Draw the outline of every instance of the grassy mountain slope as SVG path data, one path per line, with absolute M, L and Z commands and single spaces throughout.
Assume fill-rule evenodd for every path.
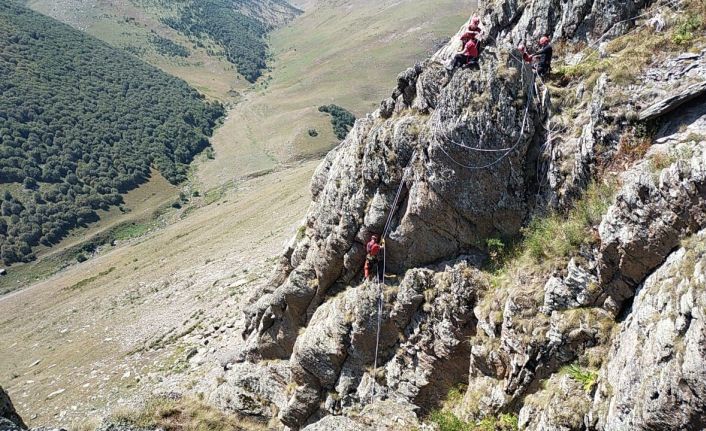
M 265 66 L 267 44 L 263 37 L 273 26 L 282 24 L 298 12 L 282 0 L 253 1 L 249 0 L 199 0 L 176 2 L 157 0 L 63 0 L 59 2 L 44 0 L 28 0 L 28 5 L 39 12 L 53 17 L 101 39 L 112 45 L 130 52 L 169 73 L 184 79 L 209 97 L 228 101 L 230 91 L 239 91 L 249 86 L 247 79 L 254 80 Z
M 186 168 L 194 156 L 208 145 L 207 139 L 223 112 L 221 105 L 207 102 L 185 83 L 54 20 L 11 3 L 0 6 L 0 43 L 3 47 L 0 68 L 2 75 L 0 105 L 0 185 L 4 191 L 0 205 L 0 255 L 6 264 L 33 259 L 32 249 L 40 244 L 47 246 L 59 242 L 71 229 L 97 220 L 96 210 L 122 204 L 121 194 L 133 189 L 150 177 L 153 164 L 172 184 L 185 180 Z
M 0 297 L 0 331 L 3 335 L 0 352 L 0 379 L 16 400 L 18 411 L 33 424 L 76 424 L 99 417 L 104 413 L 129 404 L 156 389 L 169 390 L 159 383 L 169 375 L 188 384 L 187 357 L 192 349 L 203 349 L 202 344 L 185 339 L 209 327 L 209 320 L 222 321 L 225 315 L 235 316 L 243 296 L 263 283 L 269 275 L 270 257 L 279 252 L 284 241 L 293 235 L 310 199 L 306 189 L 317 162 L 310 162 L 296 168 L 239 183 L 236 187 L 194 201 L 193 205 L 165 215 L 173 220 L 166 228 L 153 230 L 142 236 L 105 249 L 95 258 L 67 269 L 53 277 L 26 289 Z M 12 271 L 6 278 L 15 280 Z
M 323 0 L 316 2 L 301 2 L 294 5 L 309 9 L 290 25 L 270 33 L 270 42 L 275 60 L 272 73 L 229 114 L 229 118 L 212 140 L 217 158 L 200 166 L 198 177 L 206 185 L 211 187 L 229 181 L 234 175 L 243 175 L 273 168 L 284 162 L 317 156 L 327 151 L 337 142 L 326 114 L 318 111 L 319 106 L 334 103 L 360 116 L 373 109 L 389 92 L 397 74 L 415 61 L 426 57 L 432 49 L 455 32 L 471 12 L 474 4 L 458 0 L 428 0 L 380 1 L 364 0 L 342 1 Z M 308 129 L 316 129 L 319 136 L 311 137 Z
M 309 8 L 304 15 L 269 37 L 274 53 L 272 79 L 266 79 L 233 110 L 214 143 L 217 158 L 200 162 L 191 189 L 201 192 L 181 209 L 168 209 L 155 227 L 146 228 L 140 219 L 115 247 L 105 245 L 98 249 L 94 258 L 63 270 L 44 282 L 34 280 L 55 272 L 56 266 L 41 273 L 33 272 L 36 266 L 28 265 L 21 279 L 14 269 L 0 281 L 0 291 L 9 284 L 28 288 L 0 298 L 0 329 L 5 336 L 0 352 L 0 379 L 17 398 L 21 414 L 39 414 L 33 424 L 81 421 L 133 401 L 129 398 L 164 388 L 159 383 L 167 374 L 189 387 L 192 370 L 184 371 L 191 348 L 204 349 L 186 331 L 207 331 L 209 320 L 221 322 L 226 314 L 235 317 L 243 297 L 265 281 L 272 263 L 270 259 L 296 231 L 310 201 L 307 189 L 317 161 L 294 163 L 297 158 L 314 157 L 336 143 L 328 114 L 317 111 L 319 106 L 335 103 L 360 115 L 379 102 L 391 89 L 399 72 L 457 30 L 473 6 L 459 0 L 382 1 L 358 0 L 347 2 L 325 0 L 293 4 Z M 155 193 L 162 183 L 154 181 L 126 194 L 124 207 L 150 218 L 149 206 L 165 203 L 177 192 Z M 231 86 L 210 80 L 214 73 L 203 80 L 210 96 L 221 98 Z M 171 66 L 194 86 L 201 66 Z M 277 167 L 274 172 L 252 179 L 231 181 L 240 176 Z M 110 231 L 117 219 L 104 219 L 95 224 Z M 124 26 L 105 31 L 113 37 L 122 37 Z M 312 126 L 320 135 L 311 139 L 306 132 Z M 94 1 L 96 10 L 109 2 Z M 66 241 L 79 241 L 79 236 L 70 236 Z M 116 5 L 129 4 L 120 0 L 111 0 Z M 64 411 L 64 420 L 55 419 Z

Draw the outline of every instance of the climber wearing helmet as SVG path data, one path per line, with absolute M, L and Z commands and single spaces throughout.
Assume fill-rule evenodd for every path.
M 461 66 L 472 65 L 476 66 L 478 63 L 478 57 L 479 53 L 478 48 L 478 42 L 475 35 L 472 34 L 469 38 L 468 42 L 465 45 L 463 51 L 455 55 L 453 59 L 449 65 L 447 65 L 447 70 L 452 70 L 457 67 Z
M 545 35 L 541 37 L 539 42 L 540 50 L 536 52 L 533 56 L 533 58 L 537 59 L 537 73 L 542 77 L 546 76 L 550 73 L 551 69 L 551 64 L 553 53 L 553 49 L 550 43 L 549 37 Z
M 471 18 L 469 25 L 467 29 L 461 36 L 461 43 L 462 41 L 461 49 L 464 49 L 468 41 L 472 38 L 478 41 L 481 37 L 482 32 L 480 19 L 477 15 Z
M 377 283 L 378 282 L 382 281 L 384 277 L 384 270 L 379 261 L 379 254 L 384 248 L 384 238 L 379 244 L 378 241 L 379 237 L 376 235 L 372 235 L 371 240 L 367 243 L 366 248 L 367 253 L 364 268 L 364 275 L 366 280 L 370 280 L 371 270 L 374 268 Z

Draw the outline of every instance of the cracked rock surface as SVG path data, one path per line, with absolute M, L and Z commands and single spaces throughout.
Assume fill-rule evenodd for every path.
M 487 6 L 482 15 L 487 34 L 479 68 L 449 71 L 443 66 L 458 46 L 458 35 L 430 58 L 400 73 L 392 93 L 375 112 L 357 121 L 347 138 L 325 158 L 312 179 L 312 203 L 299 234 L 282 255 L 269 286 L 249 305 L 244 317 L 243 341 L 212 397 L 220 406 L 267 421 L 274 417 L 287 429 L 410 429 L 435 408 L 458 382 L 468 382 L 456 415 L 471 422 L 508 412 L 517 413 L 521 430 L 700 429 L 703 402 L 703 328 L 699 325 L 702 287 L 642 298 L 667 282 L 652 281 L 673 264 L 684 241 L 704 242 L 703 234 L 693 236 L 706 228 L 706 150 L 706 107 L 700 97 L 657 113 L 661 125 L 653 147 L 619 177 L 617 196 L 600 223 L 592 226 L 594 239 L 552 273 L 521 274 L 500 292 L 481 270 L 488 238 L 515 237 L 534 214 L 569 210 L 599 173 L 599 159 L 615 156 L 627 114 L 615 112 L 615 85 L 606 74 L 598 77 L 590 93 L 581 85 L 575 90 L 580 112 L 570 123 L 550 117 L 553 100 L 547 87 L 535 86 L 532 72 L 518 60 L 514 45 L 546 33 L 575 42 L 590 42 L 624 33 L 632 24 L 629 19 L 648 5 L 646 1 L 585 0 L 520 2 L 499 0 Z M 649 69 L 624 111 L 641 108 L 685 90 L 675 77 L 697 81 L 704 53 L 668 61 L 666 75 Z M 385 265 L 389 277 L 383 286 L 360 281 L 366 243 L 372 233 L 386 235 Z M 642 365 L 629 374 L 619 372 L 647 339 L 655 351 L 635 356 Z M 672 318 L 658 315 L 665 307 L 683 310 Z M 652 330 L 644 319 L 667 321 Z M 682 404 L 686 407 L 679 416 L 668 414 Z M 397 414 L 388 422 L 385 411 Z M 587 384 L 576 379 L 596 379 Z

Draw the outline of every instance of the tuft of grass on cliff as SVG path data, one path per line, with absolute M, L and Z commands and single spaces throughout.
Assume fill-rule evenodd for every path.
M 517 415 L 511 414 L 502 414 L 498 416 L 490 416 L 478 421 L 467 422 L 459 418 L 450 411 L 440 410 L 431 413 L 428 419 L 431 423 L 435 424 L 440 431 L 518 431 L 518 419 Z
M 164 397 L 150 399 L 141 409 L 127 410 L 115 413 L 109 420 L 118 424 L 150 429 L 161 429 L 165 431 L 258 431 L 266 429 L 265 425 L 245 420 L 237 416 L 226 414 L 196 398 L 186 397 L 175 399 Z
M 587 83 L 594 84 L 602 73 L 607 73 L 613 82 L 623 85 L 634 83 L 641 73 L 650 65 L 669 55 L 694 50 L 698 52 L 706 42 L 704 31 L 706 27 L 706 3 L 702 0 L 688 0 L 683 3 L 682 9 L 671 16 L 664 17 L 666 26 L 662 31 L 656 31 L 643 22 L 626 34 L 606 42 L 606 56 L 602 59 L 597 46 L 589 46 L 583 49 L 583 57 L 579 62 L 572 64 L 557 64 L 554 75 L 561 81 L 567 82 L 573 80 L 586 79 Z M 558 44 L 559 50 L 573 50 L 581 47 L 567 44 Z

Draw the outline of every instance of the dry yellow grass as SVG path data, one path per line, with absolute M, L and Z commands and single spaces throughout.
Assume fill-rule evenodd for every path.
M 361 116 L 376 109 L 380 101 L 391 93 L 398 73 L 430 54 L 435 46 L 455 33 L 473 9 L 473 3 L 457 0 L 355 0 L 345 3 L 322 0 L 299 2 L 299 6 L 312 8 L 288 26 L 273 33 L 270 38 L 275 59 L 273 71 L 231 112 L 227 121 L 212 140 L 217 159 L 200 164 L 198 177 L 207 190 L 233 178 L 274 167 L 281 163 L 295 159 L 317 157 L 332 148 L 338 141 L 333 135 L 328 116 L 317 111 L 320 105 L 335 103 Z M 307 133 L 312 127 L 320 133 L 316 138 Z
M 189 319 L 199 311 L 202 315 L 237 313 L 240 299 L 229 287 L 240 277 L 254 278 L 248 289 L 263 281 L 271 266 L 267 259 L 279 253 L 287 239 L 293 237 L 310 200 L 306 189 L 316 163 L 310 162 L 284 171 L 240 183 L 209 205 L 195 210 L 183 220 L 89 261 L 72 267 L 41 283 L 0 298 L 0 333 L 4 334 L 0 348 L 0 379 L 11 394 L 20 413 L 25 417 L 37 414 L 34 424 L 54 423 L 54 414 L 65 411 L 64 424 L 74 419 L 96 416 L 122 404 L 130 404 L 130 397 L 152 389 L 155 381 L 148 373 L 171 373 L 170 362 L 179 341 L 178 337 L 151 350 L 144 347 L 164 335 L 182 332 L 186 321 L 190 325 L 203 319 Z M 71 289 L 79 283 L 81 289 Z

